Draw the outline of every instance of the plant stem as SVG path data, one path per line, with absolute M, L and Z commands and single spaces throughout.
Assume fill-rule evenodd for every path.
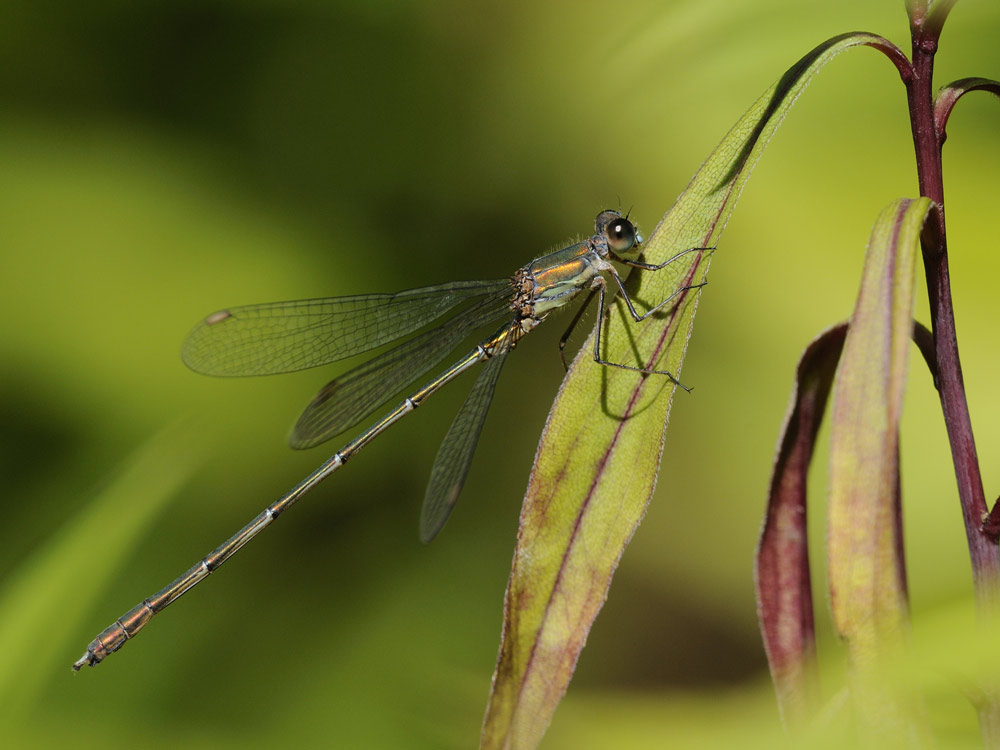
M 997 544 L 980 531 L 987 509 L 966 397 L 958 349 L 951 292 L 946 240 L 941 150 L 945 134 L 936 130 L 932 89 L 933 63 L 945 8 L 933 28 L 924 27 L 918 22 L 912 25 L 913 78 L 906 86 L 916 158 L 920 193 L 936 202 L 939 206 L 928 218 L 921 240 L 930 307 L 939 394 L 952 453 L 971 562 L 977 607 L 984 621 L 996 623 L 1000 598 L 1000 557 Z M 984 743 L 989 748 L 1000 748 L 1000 698 L 992 686 L 986 686 L 977 708 Z
M 922 237 L 922 247 L 939 379 L 939 393 L 951 448 L 972 566 L 976 597 L 980 607 L 993 608 L 1000 600 L 1000 557 L 997 546 L 981 533 L 981 525 L 987 509 L 966 397 L 958 349 L 951 292 L 946 240 L 941 152 L 942 140 L 934 123 L 932 84 L 934 57 L 937 47 L 937 37 L 924 36 L 919 28 L 913 28 L 913 77 L 907 89 L 913 138 L 915 147 L 920 193 L 937 202 L 938 208 L 929 218 Z

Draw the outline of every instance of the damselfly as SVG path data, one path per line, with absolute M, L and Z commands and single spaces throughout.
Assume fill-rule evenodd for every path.
M 601 356 L 600 334 L 605 313 L 607 277 L 611 277 L 635 321 L 644 320 L 691 286 L 684 287 L 644 313 L 639 315 L 611 261 L 649 271 L 660 270 L 692 248 L 656 265 L 638 261 L 642 241 L 631 222 L 617 210 L 605 210 L 596 217 L 595 234 L 583 241 L 536 259 L 507 279 L 451 283 L 399 292 L 235 307 L 210 314 L 187 338 L 181 354 L 187 366 L 200 373 L 225 376 L 261 375 L 295 371 L 333 362 L 404 340 L 328 383 L 304 410 L 293 431 L 290 444 L 297 448 L 312 447 L 356 425 L 397 392 L 435 368 L 457 346 L 476 331 L 502 319 L 502 324 L 466 355 L 418 389 L 180 577 L 120 617 L 94 639 L 73 667 L 94 666 L 138 633 L 155 616 L 216 569 L 308 491 L 347 462 L 355 453 L 451 380 L 480 362 L 486 363 L 451 426 L 435 459 L 421 514 L 420 535 L 425 543 L 434 538 L 447 520 L 464 483 L 504 360 L 520 339 L 555 310 L 565 306 L 583 292 L 597 293 L 599 311 L 592 357 L 598 364 L 675 378 L 670 372 L 605 361 Z M 586 306 L 585 302 L 560 342 L 560 352 Z

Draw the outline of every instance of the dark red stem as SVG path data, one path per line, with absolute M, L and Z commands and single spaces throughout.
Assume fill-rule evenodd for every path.
M 922 236 L 922 249 L 929 299 L 940 398 L 952 452 L 964 522 L 972 565 L 976 597 L 980 605 L 991 607 L 997 603 L 1000 580 L 1000 557 L 997 546 L 981 532 L 981 525 L 987 513 L 987 509 L 960 364 L 951 293 L 946 240 L 941 151 L 943 136 L 935 126 L 932 80 L 938 28 L 925 35 L 919 26 L 913 26 L 913 77 L 906 85 L 921 195 L 931 198 L 938 205 L 930 215 Z

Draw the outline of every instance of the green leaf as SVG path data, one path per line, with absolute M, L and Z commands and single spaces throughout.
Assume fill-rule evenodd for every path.
M 900 658 L 908 624 L 907 588 L 903 555 L 899 476 L 899 423 L 908 358 L 920 231 L 934 202 L 924 197 L 916 200 L 897 200 L 882 211 L 873 228 L 865 260 L 862 282 L 835 380 L 832 416 L 828 538 L 830 592 L 835 627 L 846 643 L 851 671 L 851 687 L 863 728 L 873 739 L 900 742 L 900 731 L 918 738 L 924 734 L 917 711 L 904 706 L 879 678 L 886 665 Z
M 806 348 L 800 360 L 786 418 L 783 424 L 769 490 L 768 506 L 757 552 L 755 574 L 759 624 L 779 705 L 786 727 L 800 734 L 815 719 L 819 712 L 814 621 L 807 533 L 807 476 L 814 454 L 815 442 L 848 329 L 848 323 L 841 323 L 823 332 Z M 932 333 L 920 323 L 914 322 L 912 336 L 932 375 L 936 378 Z
M 20 566 L 16 574 L 9 577 L 0 593 L 0 641 L 7 645 L 4 670 L 0 670 L 0 717 L 22 717 L 55 669 L 70 680 L 70 664 L 97 630 L 97 626 L 84 627 L 90 603 L 133 551 L 139 540 L 183 483 L 189 478 L 203 452 L 203 438 L 189 427 L 172 426 L 149 440 L 132 455 L 112 484 L 80 511 L 54 538 Z M 55 648 L 35 649 L 40 638 L 59 645 Z
M 538 744 L 570 680 L 591 625 L 605 599 L 618 560 L 641 519 L 654 488 L 675 384 L 663 376 L 648 376 L 593 364 L 593 335 L 582 348 L 557 397 L 542 436 L 522 511 L 517 545 L 506 595 L 502 641 L 482 735 L 482 748 L 533 748 Z M 685 249 L 714 247 L 757 160 L 786 113 L 816 72 L 838 53 L 857 45 L 896 49 L 880 36 L 858 33 L 832 38 L 803 57 L 743 115 L 700 169 L 644 245 L 645 261 L 658 264 Z M 680 292 L 673 306 L 636 325 L 617 301 L 605 327 L 603 358 L 613 362 L 664 369 L 679 375 L 700 294 L 692 290 Z M 626 283 L 630 295 L 648 307 L 705 278 L 712 253 L 692 251 L 658 272 L 636 271 Z

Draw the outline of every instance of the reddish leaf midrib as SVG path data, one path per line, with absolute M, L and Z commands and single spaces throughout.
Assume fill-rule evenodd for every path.
M 551 591 L 546 604 L 541 627 L 533 642 L 524 672 L 522 676 L 515 701 L 515 706 L 519 705 L 528 676 L 531 672 L 541 631 L 545 626 L 549 612 L 560 586 L 568 558 L 575 545 L 579 530 L 607 464 L 627 421 L 630 416 L 644 388 L 647 378 L 643 377 L 640 381 L 634 391 L 615 431 L 613 438 L 599 461 L 598 467 L 578 514 Z M 665 327 L 649 360 L 650 365 L 658 360 L 666 341 L 671 337 L 677 314 L 683 307 L 683 303 L 687 296 L 686 291 L 671 312 L 670 319 Z M 698 257 L 684 281 L 685 285 L 690 283 L 701 264 L 703 253 L 699 253 Z M 511 720 L 505 730 L 505 743 L 513 724 Z M 559 471 L 559 477 L 565 476 L 566 465 Z M 558 487 L 558 481 L 553 487 L 553 496 Z

